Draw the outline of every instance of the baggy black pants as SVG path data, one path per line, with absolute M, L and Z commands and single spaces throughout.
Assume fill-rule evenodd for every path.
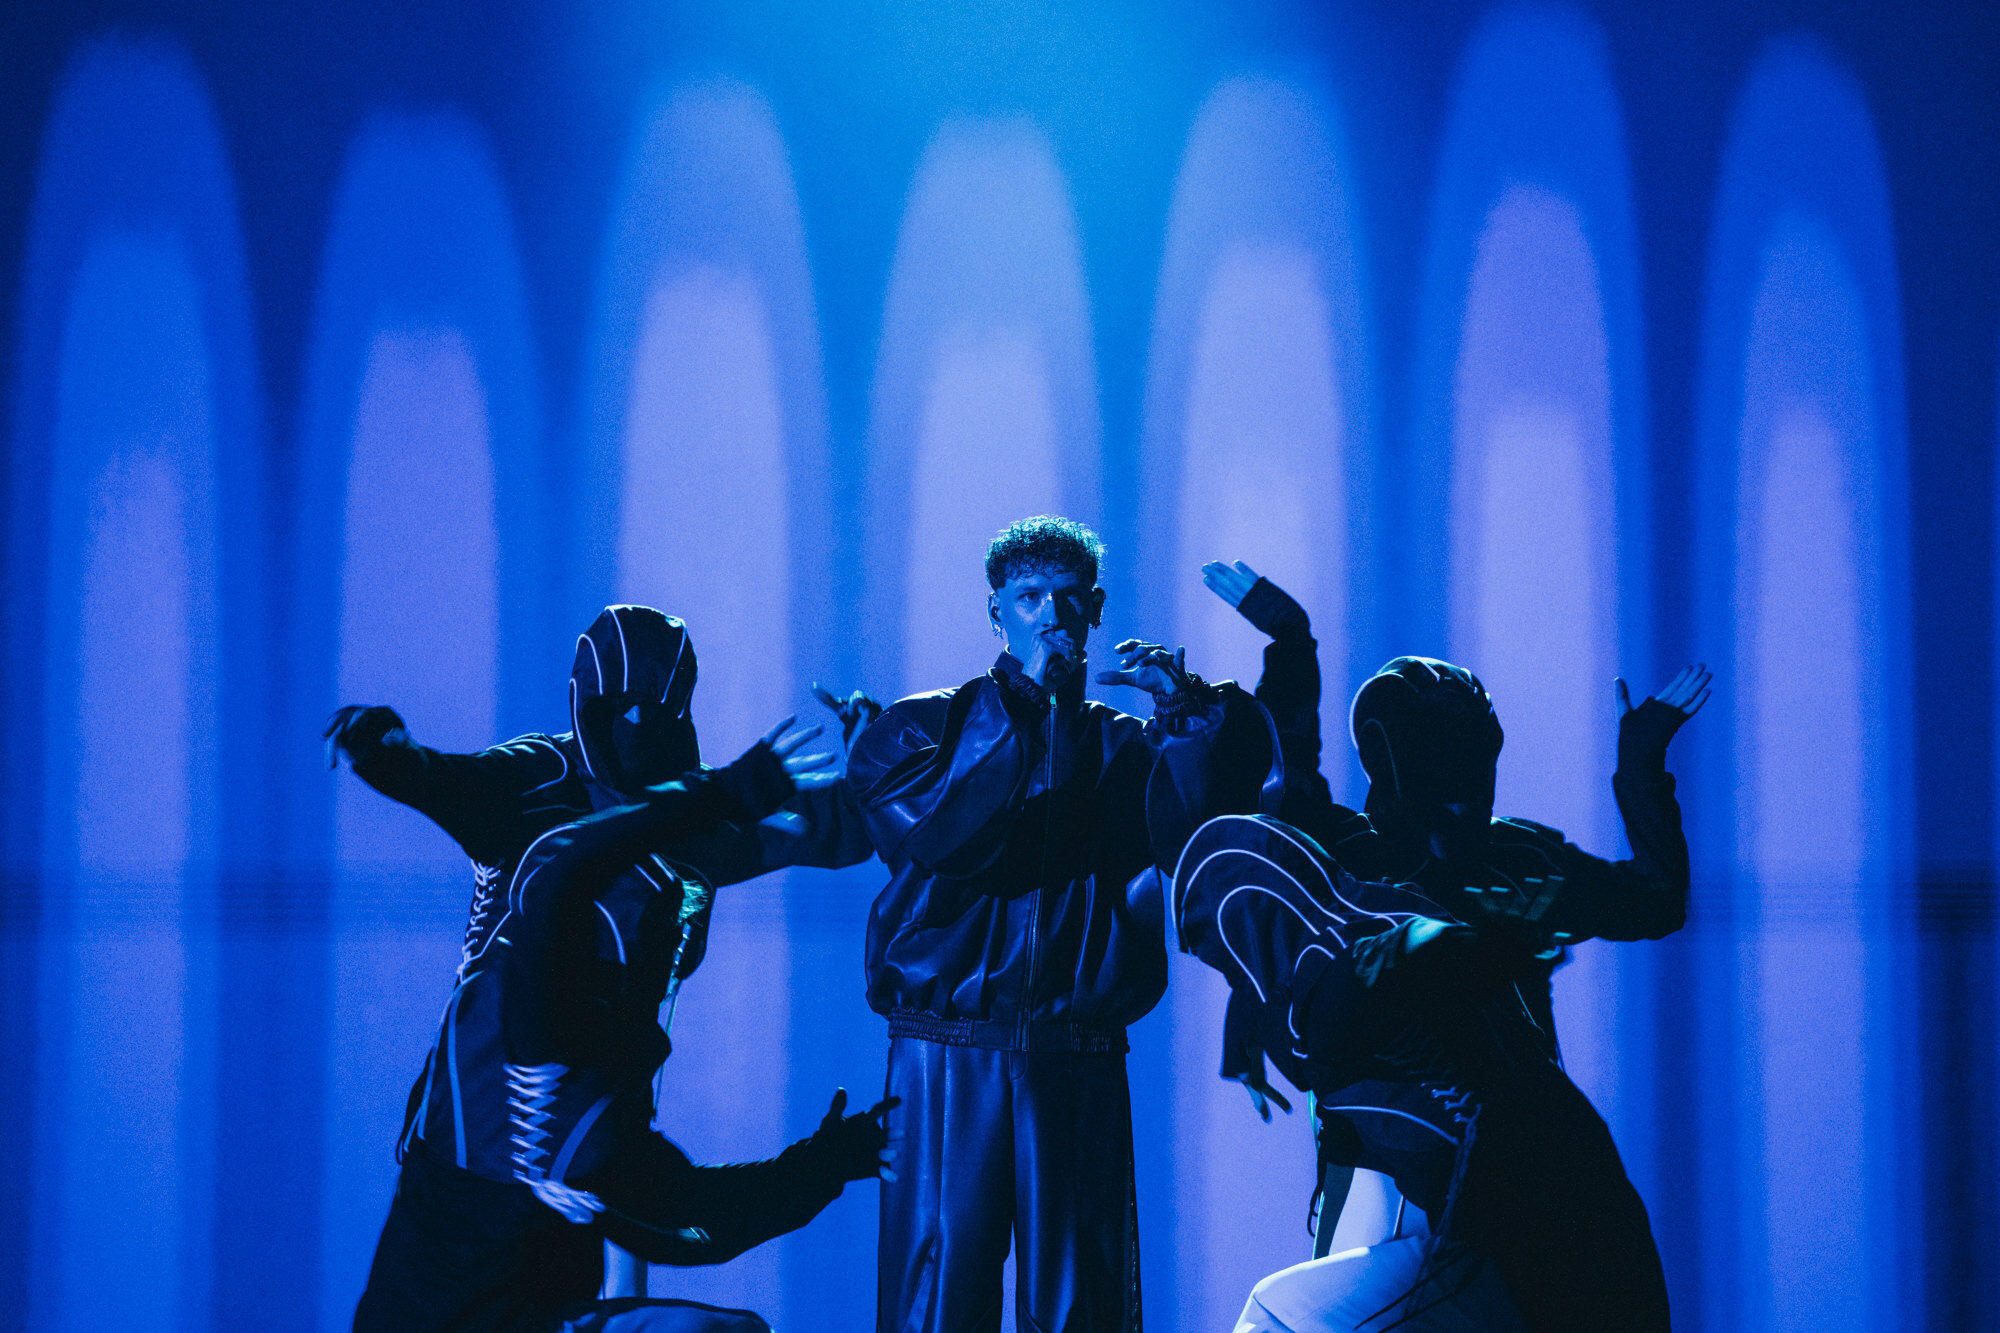
M 1480 1111 L 1462 1199 L 1464 1236 L 1494 1260 L 1527 1329 L 1581 1333 L 1614 1328 L 1622 1333 L 1667 1333 L 1670 1323 L 1668 1292 L 1644 1203 L 1629 1181 L 1607 1127 L 1582 1092 L 1554 1069 L 1539 1070 Z
M 355 1333 L 445 1333 L 456 1330 L 547 1330 L 565 1309 L 594 1297 L 602 1277 L 602 1243 L 598 1228 L 572 1224 L 535 1198 L 524 1185 L 492 1181 L 432 1158 L 419 1142 L 408 1152 L 354 1320 Z
M 770 1333 L 768 1324 L 754 1313 L 677 1300 L 638 1298 L 593 1301 L 601 1281 L 604 1228 L 568 1222 L 521 1185 L 492 1181 L 430 1157 L 420 1144 L 408 1153 L 354 1321 L 356 1333 L 745 1333 Z
M 1139 1271 L 1129 1095 L 1123 1053 L 1012 1052 L 895 1036 L 890 1044 L 887 1091 L 903 1101 L 887 1118 L 898 1180 L 881 1186 L 877 1333 L 993 1333 L 1001 1327 L 1002 1271 L 1011 1236 L 1016 1248 L 1017 1323 L 1021 1333 L 1139 1333 Z

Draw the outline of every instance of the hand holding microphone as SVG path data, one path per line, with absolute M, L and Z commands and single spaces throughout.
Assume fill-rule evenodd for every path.
M 1074 638 L 1067 630 L 1049 629 L 1037 633 L 1027 661 L 1023 663 L 1023 672 L 1043 688 L 1052 691 L 1059 689 L 1076 668 Z

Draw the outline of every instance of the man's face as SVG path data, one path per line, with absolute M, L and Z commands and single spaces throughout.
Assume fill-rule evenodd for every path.
M 989 595 L 989 610 L 993 623 L 1000 629 L 1010 653 L 1020 662 L 1029 663 L 1038 639 L 1045 643 L 1050 654 L 1063 656 L 1074 665 L 1084 659 L 1088 633 L 1097 620 L 1104 600 L 1104 590 L 1090 587 L 1079 573 L 1067 569 L 1012 567 L 1004 584 Z

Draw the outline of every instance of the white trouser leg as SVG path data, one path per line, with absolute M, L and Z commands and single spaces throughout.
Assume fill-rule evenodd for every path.
M 1377 1333 L 1403 1317 L 1400 1302 L 1417 1280 L 1430 1232 L 1424 1212 L 1405 1200 L 1388 1176 L 1358 1168 L 1332 1235 L 1333 1253 L 1274 1273 L 1255 1286 L 1232 1333 Z M 1519 1324 L 1510 1300 L 1489 1264 L 1460 1293 L 1397 1325 L 1397 1333 L 1519 1333 Z M 1443 1292 L 1429 1287 L 1421 1300 L 1433 1300 Z

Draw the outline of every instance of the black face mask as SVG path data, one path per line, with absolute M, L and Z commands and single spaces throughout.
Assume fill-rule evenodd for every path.
M 699 767 L 699 746 L 691 719 L 673 713 L 669 705 L 625 693 L 600 696 L 580 706 L 579 723 L 595 776 L 604 785 L 633 796 L 642 788 L 677 778 Z
M 1476 855 L 1485 846 L 1492 814 L 1496 765 L 1505 737 L 1483 686 L 1470 671 L 1432 658 L 1400 657 L 1386 664 L 1356 695 L 1352 715 L 1354 741 L 1371 783 L 1365 811 L 1382 834 L 1421 842 L 1437 860 L 1457 860 Z
M 675 778 L 699 766 L 699 744 L 688 708 L 697 673 L 695 653 L 683 622 L 651 608 L 618 605 L 606 609 L 580 638 L 571 683 L 573 723 L 590 778 L 624 795 L 636 795 L 641 788 Z

